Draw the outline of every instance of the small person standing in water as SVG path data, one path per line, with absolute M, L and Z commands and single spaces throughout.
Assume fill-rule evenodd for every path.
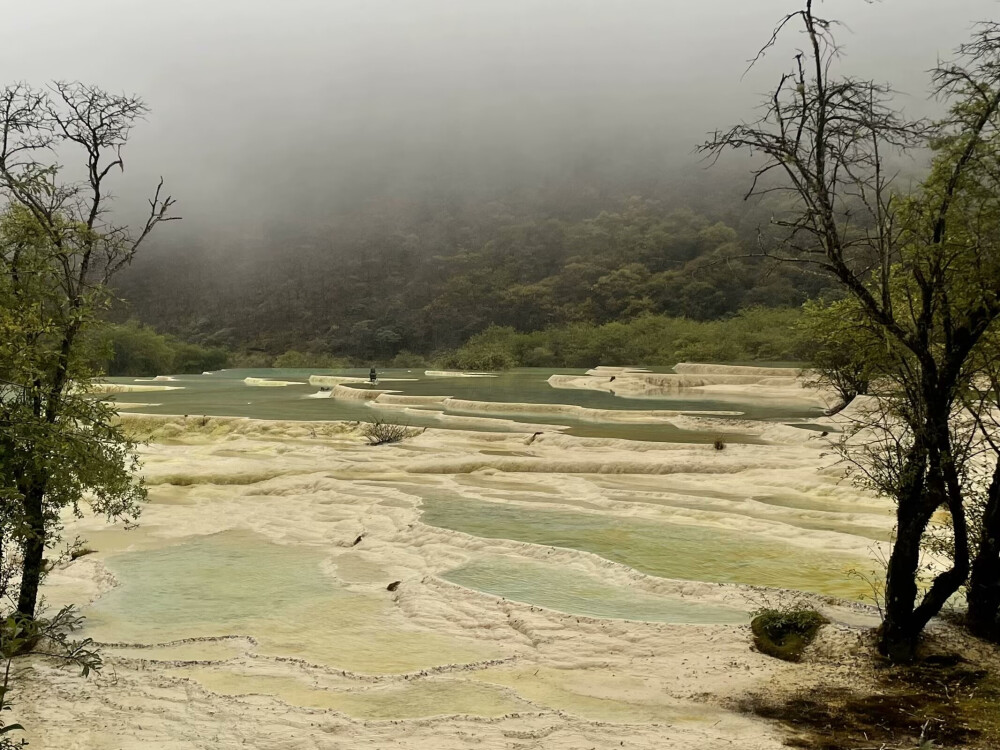
M 376 369 L 373 365 L 370 370 L 369 377 L 370 384 L 375 384 L 377 381 L 377 374 Z

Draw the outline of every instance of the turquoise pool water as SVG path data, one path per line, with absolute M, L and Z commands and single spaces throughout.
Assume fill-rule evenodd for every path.
M 586 551 L 644 573 L 672 579 L 736 583 L 795 589 L 856 599 L 868 592 L 868 586 L 847 574 L 853 568 L 864 568 L 865 560 L 826 549 L 812 549 L 733 530 L 693 524 L 669 523 L 595 513 L 579 513 L 465 499 L 424 498 L 422 520 L 428 524 L 486 538 L 500 538 Z
M 571 614 L 596 617 L 691 624 L 742 623 L 747 622 L 747 612 L 734 600 L 731 606 L 719 606 L 676 597 L 651 595 L 627 586 L 610 584 L 584 572 L 544 564 L 499 557 L 490 557 L 471 562 L 444 574 L 444 579 L 463 586 L 505 598 Z
M 307 383 L 310 375 L 367 377 L 367 370 L 242 369 L 221 371 L 207 375 L 177 375 L 174 381 L 158 382 L 133 378 L 110 378 L 111 383 L 177 386 L 178 390 L 122 393 L 115 397 L 119 401 L 143 405 L 129 410 L 147 413 L 250 417 L 259 419 L 371 421 L 379 416 L 417 426 L 447 426 L 434 418 L 435 413 L 379 411 L 359 401 L 308 397 L 319 389 Z M 633 411 L 657 410 L 741 412 L 744 418 L 770 420 L 805 420 L 819 415 L 820 409 L 785 404 L 740 402 L 685 397 L 625 398 L 598 391 L 553 388 L 546 381 L 551 374 L 583 374 L 581 370 L 520 369 L 485 378 L 440 377 L 426 376 L 423 370 L 381 370 L 378 388 L 416 396 L 448 396 L 465 400 L 500 403 L 567 404 L 588 408 Z M 551 414 L 488 414 L 457 411 L 449 414 L 489 418 L 471 428 L 480 430 L 503 429 L 499 421 L 492 427 L 489 420 L 503 420 L 566 427 L 570 435 L 678 442 L 711 442 L 717 434 L 682 429 L 670 424 L 639 423 L 621 424 L 604 423 Z M 281 387 L 250 386 L 243 381 L 247 377 L 289 381 L 295 384 Z M 748 442 L 748 438 L 722 431 L 721 435 L 731 442 Z

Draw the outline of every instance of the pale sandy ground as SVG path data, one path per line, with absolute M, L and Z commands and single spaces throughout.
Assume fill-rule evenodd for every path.
M 436 495 L 676 526 L 688 525 L 744 535 L 748 559 L 759 542 L 779 543 L 807 555 L 845 555 L 864 561 L 873 544 L 866 530 L 887 533 L 892 521 L 887 507 L 842 482 L 827 441 L 812 432 L 752 422 L 727 422 L 727 432 L 743 430 L 769 443 L 726 447 L 573 438 L 541 425 L 542 435 L 427 430 L 396 446 L 369 447 L 348 424 L 128 416 L 156 434 L 142 454 L 152 497 L 139 529 L 126 532 L 90 519 L 70 522 L 66 537 L 81 534 L 99 551 L 54 571 L 45 589 L 50 605 L 90 601 L 88 635 L 105 644 L 107 667 L 90 681 L 35 657 L 20 669 L 15 717 L 30 728 L 31 747 L 59 750 L 310 748 L 641 748 L 775 750 L 782 747 L 782 730 L 731 710 L 731 700 L 754 690 L 807 690 L 811 684 L 858 684 L 860 640 L 875 621 L 870 609 L 822 597 L 649 576 L 583 551 L 467 535 L 421 523 L 421 502 Z M 584 617 L 519 603 L 447 583 L 439 575 L 469 562 L 495 559 L 546 566 L 554 572 L 580 574 L 638 596 L 750 610 L 764 600 L 807 599 L 834 619 L 803 665 L 782 663 L 751 650 L 747 625 L 690 625 Z M 126 561 L 164 555 L 164 575 L 190 575 L 204 586 L 202 600 L 164 604 L 160 582 L 135 578 Z M 223 553 L 250 545 L 260 565 L 185 567 L 176 555 L 204 540 L 224 540 Z M 669 415 L 693 429 L 718 430 L 717 418 Z M 267 606 L 271 576 L 278 576 L 277 605 Z M 739 556 L 714 562 L 726 571 L 740 564 Z

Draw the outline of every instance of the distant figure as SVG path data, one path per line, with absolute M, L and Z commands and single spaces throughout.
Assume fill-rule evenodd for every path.
M 369 376 L 369 380 L 371 384 L 375 384 L 377 381 L 377 374 L 376 369 L 373 365 L 370 370 Z
M 611 376 L 609 382 L 614 382 L 616 378 L 616 376 Z

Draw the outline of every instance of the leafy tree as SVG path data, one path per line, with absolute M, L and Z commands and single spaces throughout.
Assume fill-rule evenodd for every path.
M 648 311 L 652 305 L 651 301 L 635 294 L 649 280 L 650 272 L 643 264 L 631 263 L 620 267 L 600 277 L 592 287 L 592 292 L 602 310 L 601 321 L 609 321 L 623 316 L 633 317 L 640 312 Z
M 493 326 L 483 332 L 472 337 L 463 348 L 454 353 L 445 363 L 462 369 L 475 370 L 503 370 L 516 366 L 517 360 L 513 348 L 516 334 L 512 328 Z
M 224 349 L 216 348 L 208 348 L 188 343 L 168 339 L 172 349 L 172 361 L 171 372 L 183 374 L 194 374 L 221 369 L 227 365 L 228 356 Z M 144 375 L 154 374 L 148 372 Z
M 110 302 L 109 280 L 132 259 L 142 242 L 157 225 L 170 219 L 171 197 L 161 197 L 162 180 L 151 200 L 148 218 L 136 234 L 110 220 L 107 184 L 110 173 L 123 167 L 122 151 L 134 122 L 148 111 L 139 98 L 109 94 L 97 88 L 77 83 L 57 83 L 42 91 L 20 84 L 0 90 L 0 193 L 6 205 L 0 225 L 0 356 L 3 381 L 0 385 L 0 492 L 4 556 L 20 555 L 20 580 L 16 615 L 26 622 L 35 618 L 45 552 L 58 538 L 60 513 L 67 507 L 80 514 L 85 496 L 92 510 L 111 519 L 135 519 L 146 491 L 132 472 L 137 462 L 134 443 L 114 424 L 112 407 L 88 394 L 92 357 L 86 337 Z M 63 177 L 53 154 L 81 156 L 85 175 L 79 182 Z
M 831 388 L 841 397 L 841 402 L 830 410 L 834 414 L 848 405 L 859 395 L 867 395 L 872 387 L 873 378 L 878 377 L 879 365 L 883 362 L 884 342 L 878 331 L 873 331 L 870 322 L 853 299 L 845 299 L 827 305 L 814 301 L 804 305 L 804 315 L 800 325 L 800 332 L 809 343 L 807 358 L 815 375 L 814 385 Z
M 101 373 L 114 376 L 149 376 L 178 373 L 199 373 L 224 367 L 226 363 L 226 352 L 218 348 L 208 348 L 179 341 L 172 337 L 158 333 L 150 327 L 132 320 L 120 325 L 108 324 L 93 329 L 87 337 L 87 343 L 94 349 L 94 365 Z
M 872 449 L 861 445 L 861 461 L 874 457 L 873 486 L 897 502 L 897 534 L 888 564 L 885 615 L 879 642 L 880 651 L 895 661 L 912 659 L 922 629 L 969 577 L 971 553 L 967 509 L 969 493 L 961 473 L 964 446 L 954 440 L 954 412 L 968 386 L 972 354 L 1000 313 L 1000 184 L 1000 146 L 996 135 L 1000 117 L 1000 32 L 994 24 L 981 25 L 954 62 L 940 65 L 933 74 L 939 95 L 951 101 L 951 116 L 935 124 L 906 120 L 891 108 L 891 89 L 868 81 L 834 76 L 838 50 L 831 34 L 834 22 L 817 16 L 809 0 L 803 9 L 785 16 L 760 54 L 771 48 L 787 25 L 802 23 L 807 44 L 765 105 L 761 120 L 715 134 L 703 149 L 715 155 L 731 149 L 748 149 L 762 156 L 751 190 L 783 194 L 786 205 L 773 221 L 775 236 L 761 238 L 766 254 L 775 259 L 809 264 L 838 281 L 869 328 L 884 341 L 885 357 L 897 379 L 897 396 L 877 420 L 887 437 Z M 951 516 L 952 567 L 937 574 L 921 597 L 917 580 L 920 550 L 932 516 L 941 507 Z M 889 156 L 917 146 L 933 146 L 935 155 L 930 175 L 915 195 L 904 199 L 894 188 Z M 902 424 L 906 435 L 892 440 L 894 425 Z

